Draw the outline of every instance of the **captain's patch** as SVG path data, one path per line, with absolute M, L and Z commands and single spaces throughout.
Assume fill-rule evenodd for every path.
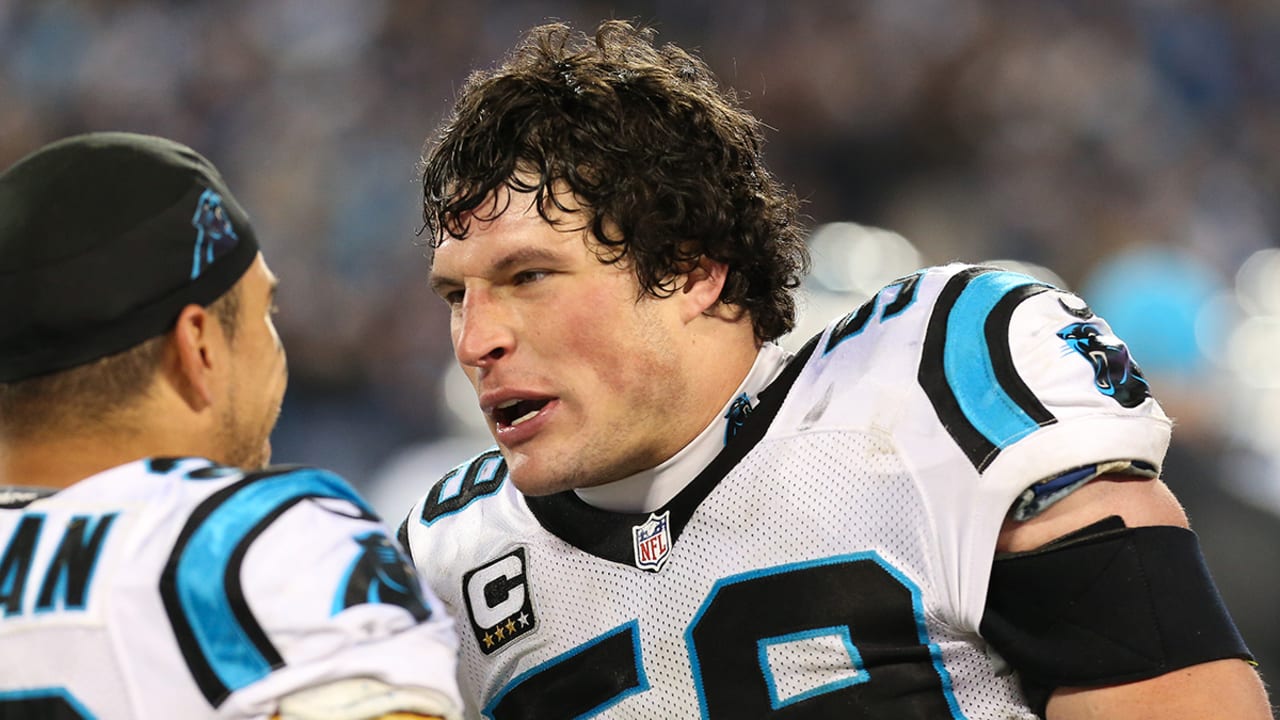
M 469 621 L 481 651 L 487 655 L 494 653 L 533 630 L 536 624 L 528 583 L 525 548 L 519 548 L 465 574 L 463 578 L 463 593 Z

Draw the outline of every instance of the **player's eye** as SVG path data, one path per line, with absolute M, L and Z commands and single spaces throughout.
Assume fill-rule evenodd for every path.
M 464 292 L 460 290 L 453 290 L 445 293 L 441 295 L 442 299 L 451 307 L 456 306 L 461 304 L 464 298 Z
M 521 285 L 537 281 L 549 275 L 549 272 L 544 270 L 527 270 L 516 273 L 513 277 L 514 284 Z

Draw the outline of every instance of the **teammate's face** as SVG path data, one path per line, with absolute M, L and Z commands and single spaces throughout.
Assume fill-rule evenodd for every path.
M 510 476 L 521 492 L 537 495 L 610 482 L 658 464 L 675 453 L 687 439 L 671 432 L 671 418 L 684 393 L 684 379 L 676 359 L 681 322 L 673 300 L 642 296 L 629 265 L 600 262 L 601 247 L 582 226 L 585 214 L 552 214 L 564 222 L 555 226 L 540 218 L 529 194 L 512 193 L 507 211 L 493 221 L 472 220 L 471 233 L 463 240 L 447 238 L 436 251 L 432 271 L 432 287 L 450 305 L 452 339 L 456 357 L 474 386 L 490 428 L 508 464 Z M 562 194 L 562 204 L 573 200 Z
M 287 380 L 285 353 L 272 320 L 277 281 L 260 254 L 241 280 L 238 326 L 229 347 L 231 362 L 228 395 L 219 423 L 223 446 L 227 455 L 223 462 L 244 468 L 258 468 L 268 464 L 271 455 L 270 434 L 278 418 Z

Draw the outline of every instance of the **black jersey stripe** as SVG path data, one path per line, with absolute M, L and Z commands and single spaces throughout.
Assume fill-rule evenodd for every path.
M 1013 312 L 1023 301 L 1051 289 L 1048 285 L 1030 284 L 1014 288 L 998 301 L 985 323 L 984 329 L 993 367 L 1000 384 L 1005 391 L 1030 418 L 1041 426 L 1057 422 L 1056 418 L 1030 389 L 1015 368 L 1009 341 L 1009 328 Z

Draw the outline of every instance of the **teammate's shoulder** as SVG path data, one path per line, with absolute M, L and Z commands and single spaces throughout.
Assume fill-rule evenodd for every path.
M 300 557 L 335 538 L 346 538 L 368 529 L 368 524 L 380 521 L 371 506 L 339 475 L 313 466 L 281 465 L 252 470 L 209 464 L 201 468 L 191 468 L 182 474 L 178 491 L 184 495 L 185 511 L 179 521 L 181 528 L 174 542 L 165 582 L 200 582 L 196 577 L 204 566 L 239 566 L 248 547 L 288 545 L 290 554 Z M 283 535 L 270 531 L 279 525 L 294 528 L 294 532 Z M 270 538 L 265 544 L 256 542 L 261 538 Z
M 236 492 L 252 493 L 266 502 L 290 502 L 310 498 L 329 499 L 351 503 L 370 516 L 375 514 L 367 502 L 346 479 L 332 471 L 313 466 L 293 464 L 278 464 L 254 470 L 240 470 L 240 479 L 235 484 Z
M 374 515 L 373 510 L 346 479 L 331 471 L 308 465 L 283 464 L 251 469 L 219 464 L 203 458 L 150 458 L 141 465 L 147 473 L 164 476 L 179 486 L 183 495 L 211 509 L 234 499 L 238 503 L 252 503 L 258 505 L 278 505 L 308 498 L 327 498 L 352 504 L 363 513 Z
M 345 479 L 333 472 L 317 467 L 298 464 L 277 464 L 255 469 L 220 464 L 207 458 L 191 456 L 187 457 L 150 457 L 141 462 L 140 469 L 150 474 L 165 476 L 178 480 L 214 484 L 262 482 L 267 479 L 289 477 L 294 480 L 309 479 L 340 485 L 348 485 Z

